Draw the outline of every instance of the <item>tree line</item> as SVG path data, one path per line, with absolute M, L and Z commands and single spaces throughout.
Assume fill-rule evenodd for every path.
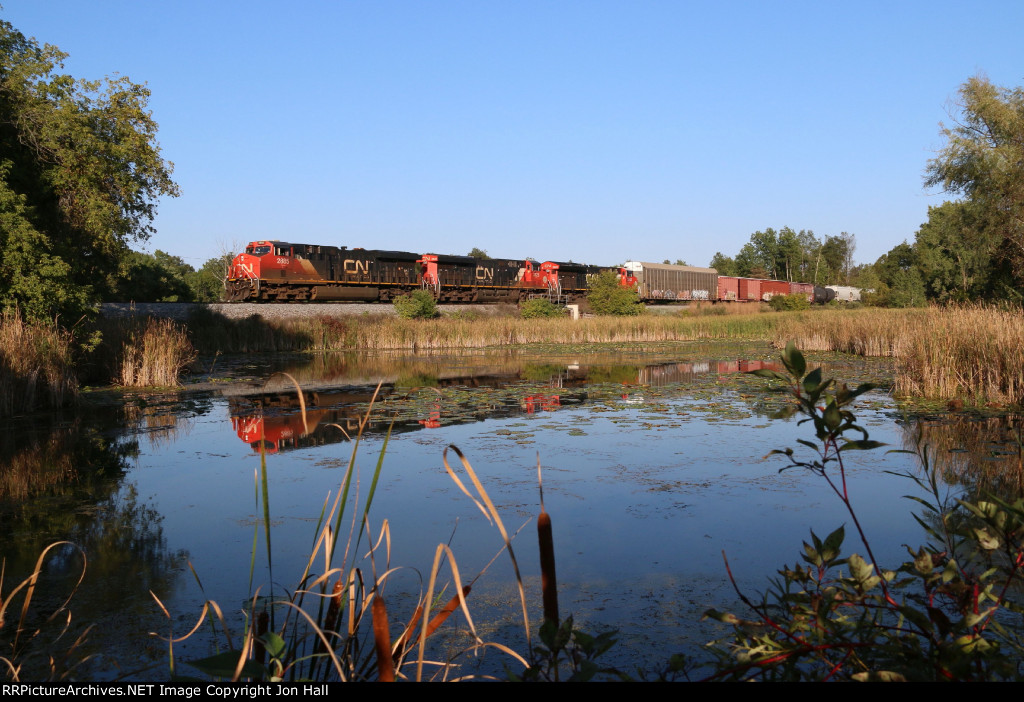
M 848 284 L 854 271 L 853 256 L 856 246 L 855 236 L 844 232 L 838 235 L 820 238 L 811 230 L 795 231 L 787 226 L 778 231 L 772 228 L 754 232 L 735 257 L 729 257 L 717 251 L 709 265 L 723 275 L 804 282 L 820 285 L 839 284 Z
M 864 299 L 877 304 L 897 307 L 920 306 L 930 302 L 1009 301 L 1021 304 L 1024 285 L 1024 89 L 998 87 L 982 76 L 972 77 L 960 87 L 950 124 L 941 126 L 946 145 L 925 166 L 924 185 L 956 198 L 929 208 L 928 217 L 915 234 L 913 242 L 903 241 L 873 263 L 854 265 L 855 237 L 848 233 L 818 239 L 813 232 L 788 228 L 755 232 L 734 259 L 718 252 L 709 264 L 723 274 L 829 284 L 849 284 L 873 291 Z

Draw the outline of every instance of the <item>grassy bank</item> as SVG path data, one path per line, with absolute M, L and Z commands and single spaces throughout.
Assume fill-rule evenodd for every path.
M 16 312 L 6 311 L 0 314 L 0 417 L 63 406 L 73 401 L 77 395 L 78 385 L 74 371 L 74 344 L 70 334 L 53 325 L 28 325 Z
M 179 378 L 195 358 L 195 351 L 185 328 L 172 320 L 152 317 L 139 317 L 104 320 L 100 323 L 101 343 L 90 359 L 99 382 L 108 382 L 125 387 L 175 386 L 179 384 Z
M 565 319 L 522 319 L 512 316 L 475 318 L 462 316 L 425 320 L 405 320 L 392 317 L 311 317 L 269 322 L 256 317 L 236 322 L 205 311 L 188 323 L 197 349 L 207 353 L 271 352 L 305 350 L 449 350 L 525 344 L 583 344 L 629 342 L 769 340 L 781 349 L 789 340 L 810 351 L 842 352 L 869 357 L 891 357 L 899 360 L 896 390 L 902 395 L 975 404 L 1015 405 L 1024 399 L 1024 311 L 989 307 L 960 307 L 917 309 L 847 308 L 765 313 L 742 306 L 718 307 L 632 317 L 598 317 L 572 321 Z
M 367 349 L 374 350 L 412 349 L 437 350 L 492 347 L 506 345 L 544 343 L 578 344 L 583 343 L 646 342 L 709 339 L 766 339 L 777 322 L 776 315 L 754 313 L 718 315 L 651 315 L 636 317 L 598 317 L 572 321 L 565 319 L 522 319 L 513 316 L 476 318 L 464 315 L 425 320 L 406 320 L 388 316 L 308 317 L 277 321 L 256 318 L 233 320 L 202 310 L 188 322 L 195 347 L 204 353 L 228 353 Z
M 948 400 L 955 406 L 970 404 L 1020 405 L 1024 398 L 1024 311 L 1018 309 L 974 306 L 904 310 L 868 308 L 855 311 L 819 311 L 781 317 L 771 339 L 780 347 L 790 340 L 805 350 L 835 351 L 866 356 L 886 356 L 898 359 L 895 390 L 903 396 Z
M 923 310 L 837 309 L 764 313 L 746 306 L 719 306 L 632 317 L 598 317 L 579 320 L 460 315 L 428 320 L 406 320 L 390 316 L 306 317 L 275 321 L 254 317 L 235 321 L 203 309 L 191 317 L 184 329 L 173 322 L 145 317 L 100 321 L 101 345 L 97 350 L 76 356 L 72 336 L 53 327 L 27 325 L 11 313 L 0 319 L 0 340 L 4 354 L 0 371 L 0 416 L 64 404 L 76 395 L 78 377 L 93 383 L 112 383 L 128 387 L 172 386 L 198 352 L 214 354 L 349 350 L 451 350 L 529 344 L 651 343 L 677 341 L 736 341 L 769 340 L 781 348 L 789 340 L 810 351 L 830 351 L 899 359 L 896 392 L 909 396 L 949 400 L 957 403 L 1013 405 L 1024 399 L 1024 311 L 981 307 L 932 308 Z
M 196 356 L 185 329 L 169 319 L 133 318 L 99 321 L 99 343 L 84 344 L 71 333 L 52 324 L 29 324 L 14 311 L 0 313 L 0 417 L 4 417 L 57 408 L 73 403 L 78 396 L 80 383 L 113 384 L 128 387 L 173 386 L 179 384 L 179 377 Z

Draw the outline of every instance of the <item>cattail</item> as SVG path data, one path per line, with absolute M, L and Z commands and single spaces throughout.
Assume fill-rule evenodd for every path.
M 393 682 L 395 679 L 394 662 L 392 658 L 390 637 L 385 602 L 378 593 L 374 598 L 372 606 L 373 625 L 379 682 Z
M 340 577 L 336 582 L 333 588 L 329 606 L 324 619 L 324 624 L 322 630 L 326 636 L 336 632 L 339 619 L 340 618 L 342 585 Z M 326 650 L 323 641 L 318 638 L 315 649 L 315 653 L 322 653 Z
M 254 657 L 257 663 L 261 665 L 265 664 L 265 647 L 263 641 L 263 637 L 266 633 L 268 629 L 269 617 L 267 611 L 261 611 L 257 617 L 257 636 L 254 645 Z
M 459 605 L 460 597 L 456 594 L 431 620 L 428 624 L 426 635 L 428 637 L 434 633 L 455 610 Z M 463 587 L 462 596 L 464 598 L 471 592 L 471 586 L 467 585 Z
M 546 621 L 559 623 L 557 585 L 555 567 L 555 560 L 552 525 L 550 515 L 542 508 L 537 521 L 541 570 L 544 617 Z

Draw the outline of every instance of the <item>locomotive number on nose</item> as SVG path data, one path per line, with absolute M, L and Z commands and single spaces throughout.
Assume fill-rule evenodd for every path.
M 276 263 L 282 265 L 286 265 L 290 262 L 288 258 L 277 257 L 279 258 L 276 258 Z

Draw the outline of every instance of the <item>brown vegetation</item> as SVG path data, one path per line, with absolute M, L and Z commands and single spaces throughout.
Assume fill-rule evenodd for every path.
M 170 319 L 145 318 L 126 318 L 109 321 L 103 328 L 103 354 L 111 382 L 125 387 L 176 386 L 182 373 L 195 358 L 195 350 L 185 329 Z
M 27 324 L 17 312 L 7 310 L 0 314 L 0 417 L 62 406 L 76 399 L 78 387 L 73 370 L 73 342 L 70 334 L 51 324 Z

